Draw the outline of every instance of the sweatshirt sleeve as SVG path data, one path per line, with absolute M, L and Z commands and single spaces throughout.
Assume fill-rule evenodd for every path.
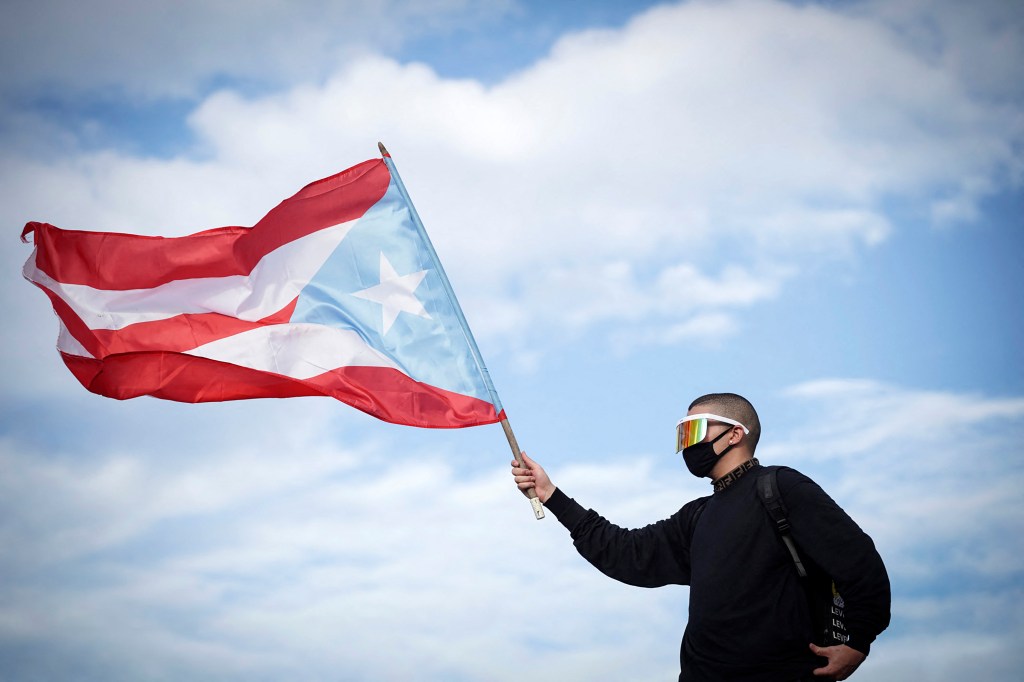
M 688 585 L 690 581 L 689 545 L 690 527 L 696 507 L 694 502 L 689 503 L 669 518 L 639 529 L 625 529 L 611 523 L 592 509 L 586 509 L 557 488 L 545 505 L 570 532 L 575 547 L 582 556 L 604 574 L 621 582 L 640 587 L 656 587 L 672 584 Z
M 812 480 L 792 469 L 780 468 L 778 478 L 781 495 L 787 507 L 794 540 L 800 549 L 832 578 L 845 603 L 844 607 L 849 646 L 865 654 L 869 653 L 871 643 L 889 625 L 891 602 L 890 583 L 885 566 L 870 537 Z

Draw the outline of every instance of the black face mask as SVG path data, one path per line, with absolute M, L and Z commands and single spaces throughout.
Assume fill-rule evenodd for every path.
M 724 436 L 732 433 L 732 428 L 729 428 L 711 441 L 701 442 L 683 449 L 683 455 L 684 461 L 690 473 L 696 477 L 701 478 L 708 476 L 720 457 L 726 454 L 734 445 L 729 445 L 722 453 L 716 454 L 713 445 Z

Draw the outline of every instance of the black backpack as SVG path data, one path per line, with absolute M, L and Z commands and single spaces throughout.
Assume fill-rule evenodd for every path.
M 793 560 L 797 572 L 808 598 L 815 632 L 815 643 L 821 646 L 831 646 L 843 644 L 849 639 L 845 625 L 845 605 L 843 599 L 839 594 L 832 579 L 814 565 L 804 563 L 791 536 L 787 510 L 780 494 L 777 481 L 777 468 L 773 468 L 759 475 L 756 484 L 758 494 L 770 517 L 774 520 L 778 532 Z

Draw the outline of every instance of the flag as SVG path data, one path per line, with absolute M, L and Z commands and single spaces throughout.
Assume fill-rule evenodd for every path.
M 35 250 L 24 266 L 24 276 L 47 294 L 59 319 L 58 351 L 72 374 L 91 392 L 121 400 L 146 395 L 188 403 L 272 397 L 330 396 L 385 421 L 423 427 L 454 428 L 499 422 L 505 415 L 441 265 L 390 158 L 368 160 L 335 175 L 310 184 L 278 205 L 252 227 L 223 227 L 172 238 L 61 229 L 45 223 L 29 222 L 21 235 L 24 242 L 32 234 Z

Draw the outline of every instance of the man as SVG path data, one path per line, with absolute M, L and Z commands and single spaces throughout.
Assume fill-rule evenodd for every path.
M 524 454 L 521 468 L 513 461 L 512 475 L 524 494 L 532 487 L 544 504 L 570 532 L 578 552 L 606 575 L 628 584 L 651 588 L 670 584 L 690 585 L 689 615 L 680 650 L 680 682 L 739 680 L 754 682 L 796 682 L 800 680 L 846 680 L 868 655 L 871 643 L 890 621 L 890 590 L 887 572 L 870 538 L 815 482 L 790 468 L 761 466 L 753 455 L 761 432 L 754 406 L 737 394 L 719 393 L 698 397 L 677 427 L 677 445 L 691 474 L 712 479 L 714 494 L 689 502 L 668 519 L 635 530 L 621 529 L 567 496 L 551 482 L 544 469 Z M 822 647 L 814 643 L 811 608 L 793 560 L 759 496 L 755 485 L 760 474 L 776 468 L 778 489 L 788 512 L 792 538 L 803 561 L 829 575 L 845 601 L 846 644 Z

